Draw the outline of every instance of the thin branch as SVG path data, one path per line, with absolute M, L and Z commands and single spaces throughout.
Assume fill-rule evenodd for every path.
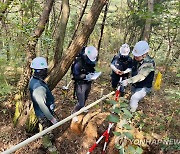
M 72 38 L 68 46 L 69 47 L 72 42 L 72 41 L 75 37 L 78 29 L 80 25 L 81 21 L 86 9 L 88 2 L 88 0 L 85 0 L 85 1 L 82 11 L 81 11 L 79 19 L 74 32 L 72 36 Z
M 107 15 L 109 5 L 109 1 L 107 1 L 105 8 L 104 15 L 102 23 L 101 32 L 100 38 L 98 44 L 98 51 L 100 51 L 100 48 L 103 34 L 104 28 L 105 23 Z M 98 54 L 99 56 L 99 53 Z

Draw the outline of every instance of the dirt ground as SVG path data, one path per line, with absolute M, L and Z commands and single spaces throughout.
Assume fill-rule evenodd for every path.
M 60 154 L 72 154 L 70 153 L 81 154 L 86 153 L 91 145 L 96 141 L 108 127 L 108 123 L 105 119 L 108 114 L 105 110 L 109 108 L 104 101 L 102 105 L 97 105 L 88 111 L 89 118 L 86 113 L 80 116 L 88 118 L 88 122 L 84 122 L 83 127 L 77 130 L 71 130 L 71 121 L 67 122 L 53 131 L 55 135 L 55 141 L 54 143 Z M 159 92 L 154 91 L 151 95 L 146 97 L 139 105 L 138 110 L 143 111 L 144 118 L 143 121 L 143 126 L 142 130 L 146 132 L 153 132 L 161 136 L 167 136 L 174 139 L 180 139 L 180 120 L 179 115 L 176 111 L 180 106 L 177 100 L 172 101 L 165 97 L 167 94 L 164 87 L 168 85 L 164 85 Z M 0 103 L 0 152 L 1 152 L 23 141 L 35 133 L 27 133 L 23 127 L 18 128 L 13 126 L 12 121 L 13 117 L 14 109 L 13 105 L 9 105 L 9 103 Z M 62 86 L 66 84 L 65 81 L 61 81 L 56 87 L 53 91 L 56 101 L 56 113 L 60 121 L 70 115 L 72 110 L 75 105 L 76 101 L 73 97 L 73 85 L 70 85 L 70 89 L 66 95 L 61 91 Z M 91 103 L 100 98 L 102 89 L 103 89 L 103 95 L 108 94 L 111 90 L 110 81 L 108 76 L 106 77 L 102 76 L 97 82 L 92 84 L 92 89 L 87 102 L 86 101 L 86 105 Z M 27 153 L 36 154 L 44 154 L 48 153 L 46 149 L 42 147 L 42 139 L 40 138 L 20 149 L 15 152 L 15 154 L 23 154 Z M 160 145 L 156 146 L 152 145 L 145 153 L 163 154 L 164 153 L 180 153 L 178 150 L 166 147 L 163 150 Z M 97 154 L 101 153 L 103 148 L 104 143 L 103 139 L 93 153 Z M 179 85 L 173 84 L 175 85 L 170 84 L 175 87 L 176 89 Z M 113 151 L 108 153 L 112 154 L 116 152 Z M 103 111 L 99 109 L 103 106 Z M 113 135 L 111 131 L 110 139 Z

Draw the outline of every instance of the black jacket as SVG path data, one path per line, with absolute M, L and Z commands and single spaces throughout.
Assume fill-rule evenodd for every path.
M 72 70 L 73 79 L 76 81 L 84 81 L 84 78 L 85 80 L 87 74 L 92 73 L 96 72 L 95 71 L 95 64 L 90 64 L 86 63 L 86 61 L 81 57 L 77 57 L 75 61 L 72 66 L 71 70 Z

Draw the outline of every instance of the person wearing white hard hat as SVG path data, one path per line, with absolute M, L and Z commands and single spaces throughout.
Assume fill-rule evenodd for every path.
M 135 112 L 138 107 L 138 102 L 142 99 L 150 92 L 152 87 L 152 83 L 154 78 L 155 67 L 155 63 L 153 59 L 148 55 L 148 53 L 150 49 L 148 43 L 145 41 L 140 41 L 136 43 L 132 52 L 132 53 L 134 56 L 132 67 L 132 77 L 128 79 L 122 81 L 122 85 L 125 86 L 127 86 L 127 84 L 132 84 L 132 95 L 130 99 L 130 103 L 131 111 L 134 112 Z
M 47 69 L 48 67 L 46 59 L 43 57 L 37 57 L 33 59 L 30 66 L 34 71 L 34 73 L 30 80 L 29 84 L 29 88 L 31 99 L 32 100 L 35 113 L 38 119 L 40 124 L 45 128 L 46 128 L 53 124 L 57 123 L 57 119 L 54 116 L 54 109 L 55 105 L 54 102 L 54 98 L 51 92 L 48 87 L 48 86 L 44 81 L 44 80 L 47 76 Z
M 72 113 L 76 112 L 86 105 L 85 104 L 85 103 L 88 97 L 89 93 L 91 89 L 91 82 L 92 84 L 91 76 L 92 78 L 94 71 L 95 73 L 95 65 L 97 61 L 98 52 L 96 48 L 93 46 L 89 46 L 87 47 L 83 47 L 82 51 L 80 53 L 76 58 L 71 68 L 72 73 L 74 82 L 74 91 L 78 101 Z
M 129 74 L 129 72 L 131 72 L 132 63 L 132 59 L 129 55 L 130 51 L 129 45 L 127 44 L 123 44 L 120 48 L 119 53 L 113 57 L 112 62 L 111 60 L 111 64 L 110 66 L 112 70 L 111 78 L 111 82 L 113 90 L 115 90 L 117 87 L 119 83 L 120 78 L 121 76 L 123 80 L 128 78 Z M 121 92 L 121 96 L 125 95 L 124 94 L 124 88 L 122 85 L 120 90 Z

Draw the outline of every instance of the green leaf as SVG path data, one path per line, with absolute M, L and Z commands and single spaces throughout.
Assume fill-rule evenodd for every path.
M 123 148 L 121 145 L 117 144 L 115 144 L 116 149 L 120 150 L 121 149 Z
M 120 103 L 120 107 L 122 108 L 130 106 L 129 105 L 125 103 Z
M 124 152 L 124 148 L 120 148 L 122 149 L 119 149 L 119 154 L 126 154 Z
M 123 103 L 123 102 L 127 104 L 128 105 L 129 100 L 123 97 L 120 97 L 121 103 Z
M 145 124 L 144 123 L 140 123 L 139 127 L 142 131 L 142 127 L 143 128 Z
M 108 121 L 115 123 L 119 122 L 119 117 L 111 114 L 112 115 L 107 116 Z
M 177 74 L 176 77 L 180 77 L 180 74 Z
M 143 153 L 143 149 L 139 147 L 137 147 L 136 150 L 136 154 L 142 154 Z
M 123 132 L 124 135 L 130 139 L 133 139 L 134 138 L 132 134 L 128 132 Z
M 133 117 L 131 116 L 133 115 L 129 112 L 131 111 L 129 111 L 125 108 L 122 108 L 123 111 L 125 115 L 129 118 Z
M 120 108 L 116 107 L 114 108 L 116 109 L 111 110 L 114 112 L 118 114 L 121 112 Z
M 107 102 L 113 105 L 117 104 L 117 102 L 113 100 L 110 100 Z
M 131 130 L 132 129 L 130 125 L 126 124 L 124 124 L 123 127 L 128 130 Z
M 136 151 L 134 147 L 130 145 L 129 145 L 127 149 L 128 151 L 128 153 L 132 154 L 136 154 Z
M 113 130 L 113 134 L 116 136 L 120 136 L 122 134 L 119 132 L 114 132 Z

